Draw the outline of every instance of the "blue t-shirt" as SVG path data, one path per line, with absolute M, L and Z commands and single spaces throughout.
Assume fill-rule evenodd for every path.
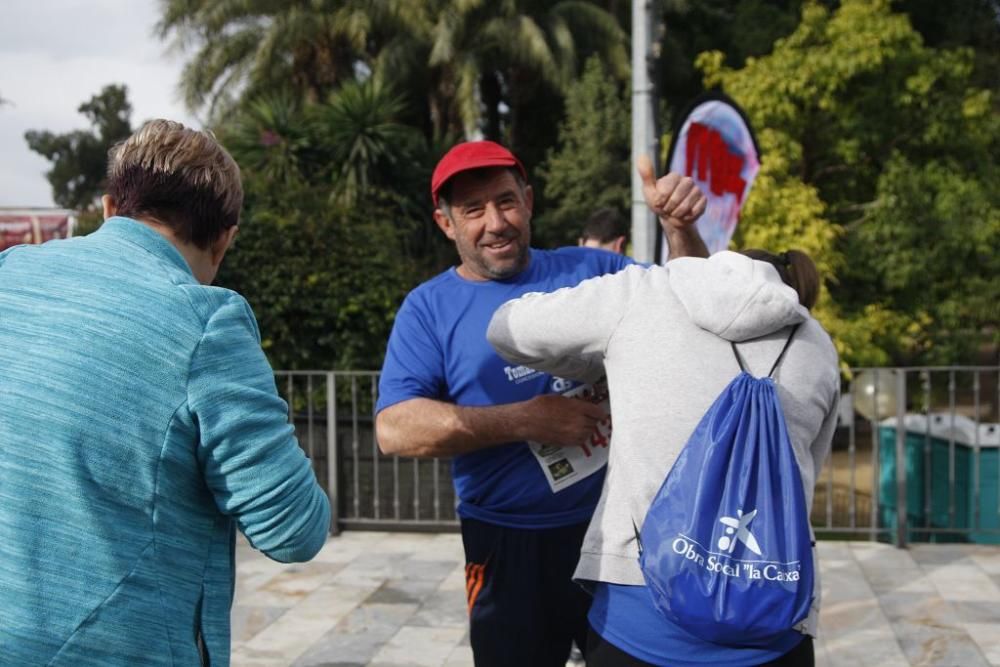
M 579 247 L 568 247 L 550 251 L 531 249 L 529 267 L 509 280 L 467 281 L 452 268 L 415 288 L 405 299 L 396 316 L 380 378 L 377 411 L 409 399 L 428 398 L 465 406 L 489 406 L 525 401 L 536 396 L 568 388 L 564 380 L 504 361 L 486 340 L 486 329 L 497 307 L 528 292 L 548 292 L 575 285 L 586 279 L 618 271 L 633 263 L 631 259 L 605 251 Z M 599 497 L 604 476 L 603 470 L 554 494 L 526 442 L 516 442 L 456 456 L 451 467 L 458 500 L 458 515 L 512 528 L 549 528 L 589 521 Z
M 790 631 L 766 647 L 736 647 L 720 645 L 705 641 L 688 633 L 673 623 L 656 609 L 648 587 L 595 582 L 594 599 L 588 615 L 589 624 L 603 639 L 634 657 L 651 664 L 674 667 L 688 667 L 710 665 L 750 666 L 763 664 L 775 660 L 790 651 L 806 637 L 795 629 Z

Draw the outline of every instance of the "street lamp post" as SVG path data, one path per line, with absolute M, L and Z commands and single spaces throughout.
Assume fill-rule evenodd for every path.
M 650 77 L 650 65 L 652 61 L 652 32 L 654 10 L 652 0 L 632 0 L 632 161 L 630 166 L 632 199 L 632 255 L 639 262 L 650 262 L 654 261 L 655 235 L 660 231 L 652 213 L 646 206 L 642 192 L 642 182 L 635 168 L 636 161 L 641 154 L 648 154 L 658 175 L 659 142 L 656 134 L 654 108 L 654 92 Z

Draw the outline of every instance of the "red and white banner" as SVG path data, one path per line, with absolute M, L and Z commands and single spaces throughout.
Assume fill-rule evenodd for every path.
M 0 208 L 0 251 L 12 246 L 22 244 L 39 244 L 52 239 L 68 238 L 72 235 L 76 220 L 74 212 L 66 209 L 8 209 Z
M 697 99 L 687 110 L 673 136 L 668 159 L 668 170 L 692 177 L 708 198 L 706 211 L 697 223 L 697 228 L 710 254 L 726 249 L 737 225 L 741 208 L 749 193 L 760 166 L 759 150 L 745 115 L 731 99 L 719 93 L 710 93 Z M 657 263 L 665 263 L 670 256 L 666 237 L 661 233 L 658 240 L 656 256 Z

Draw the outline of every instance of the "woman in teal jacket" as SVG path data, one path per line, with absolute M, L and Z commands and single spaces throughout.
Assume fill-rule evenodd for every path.
M 322 547 L 329 529 L 329 504 L 296 440 L 260 344 L 255 318 L 245 299 L 232 291 L 209 286 L 237 229 L 242 196 L 238 167 L 211 135 L 162 120 L 149 123 L 112 151 L 104 206 L 106 223 L 90 236 L 10 249 L 0 254 L 0 665 L 227 665 L 229 661 L 229 617 L 234 579 L 234 536 L 238 527 L 255 547 L 280 562 L 309 560 Z

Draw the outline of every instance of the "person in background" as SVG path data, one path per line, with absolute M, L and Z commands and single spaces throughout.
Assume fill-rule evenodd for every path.
M 551 291 L 625 268 L 632 260 L 609 253 L 576 246 L 547 251 L 530 248 L 533 192 L 521 162 L 505 147 L 487 140 L 457 144 L 443 156 L 433 172 L 431 186 L 435 222 L 456 247 L 461 263 L 413 289 L 396 315 L 380 380 L 375 428 L 381 451 L 395 456 L 454 457 L 452 467 L 465 553 L 471 644 L 477 666 L 564 667 L 573 640 L 584 647 L 589 596 L 571 580 L 584 532 L 600 493 L 607 448 L 583 449 L 607 414 L 599 404 L 571 397 L 591 390 L 519 365 L 506 364 L 490 347 L 484 335 L 490 318 L 501 303 L 528 292 Z M 671 173 L 656 181 L 647 161 L 644 172 L 674 249 L 705 253 L 692 224 L 704 210 L 705 198 L 690 179 Z
M 610 208 L 603 208 L 594 212 L 588 219 L 578 240 L 578 245 L 602 249 L 619 254 L 625 254 L 625 249 L 627 245 L 628 229 L 626 222 L 617 210 Z
M 212 135 L 166 120 L 153 120 L 110 151 L 103 226 L 91 235 L 34 246 L 15 246 L 0 254 L 0 551 L 0 663 L 14 665 L 188 666 L 229 664 L 235 529 L 241 530 L 253 546 L 281 563 L 312 559 L 325 542 L 330 522 L 330 505 L 297 441 L 261 346 L 256 320 L 246 300 L 234 291 L 210 286 L 238 229 L 243 194 L 238 166 Z
M 807 517 L 812 503 L 815 480 L 830 451 L 836 425 L 840 383 L 837 354 L 828 335 L 809 312 L 819 293 L 819 276 L 809 256 L 793 250 L 780 255 L 754 249 L 743 253 L 719 252 L 706 259 L 688 257 L 673 260 L 665 266 L 634 267 L 550 294 L 527 295 L 499 307 L 491 322 L 487 336 L 503 358 L 517 364 L 587 382 L 606 373 L 614 422 L 614 435 L 603 492 L 585 538 L 575 578 L 593 589 L 595 598 L 589 614 L 591 629 L 587 654 L 587 667 L 622 667 L 656 665 L 812 665 L 820 589 L 817 571 L 813 606 L 807 620 L 766 646 L 751 647 L 714 645 L 685 632 L 657 610 L 639 566 L 636 525 L 641 527 L 651 503 L 692 432 L 723 389 L 741 372 L 733 351 L 734 343 L 751 374 L 764 377 L 797 327 L 774 378 L 803 483 Z

